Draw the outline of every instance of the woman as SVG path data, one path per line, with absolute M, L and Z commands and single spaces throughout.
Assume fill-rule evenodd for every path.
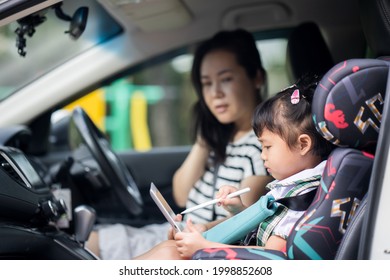
M 186 159 L 174 175 L 173 180 L 174 197 L 178 205 L 184 207 L 190 207 L 214 198 L 218 192 L 219 188 L 224 185 L 231 185 L 237 188 L 250 187 L 252 191 L 242 196 L 244 205 L 249 205 L 257 201 L 258 197 L 265 193 L 265 186 L 271 179 L 267 174 L 260 157 L 261 147 L 251 127 L 251 117 L 256 106 L 262 101 L 261 95 L 266 83 L 266 75 L 253 37 L 249 32 L 242 30 L 222 31 L 200 45 L 196 50 L 192 70 L 192 81 L 198 96 L 198 101 L 194 106 L 195 120 L 194 131 L 195 143 Z M 141 228 L 135 228 L 119 225 L 105 227 L 92 234 L 87 246 L 104 259 L 130 259 L 145 252 L 155 245 L 166 239 L 169 226 L 168 223 L 161 225 L 152 225 Z M 185 219 L 190 217 L 199 229 L 206 229 L 219 222 L 230 214 L 234 214 L 241 209 L 226 206 L 227 211 L 220 207 L 211 206 L 188 214 Z
M 192 72 L 192 81 L 198 96 L 198 101 L 195 106 L 195 125 L 196 141 L 190 153 L 185 161 L 175 174 L 173 180 L 174 197 L 178 205 L 189 207 L 212 199 L 220 186 L 227 184 L 237 187 L 251 187 L 251 192 L 243 197 L 244 203 L 251 205 L 264 191 L 264 187 L 269 179 L 266 175 L 260 156 L 261 148 L 251 128 L 251 119 L 254 109 L 261 101 L 261 95 L 266 83 L 266 75 L 254 40 L 251 34 L 243 30 L 222 31 L 209 40 L 200 45 L 195 54 Z M 197 223 L 207 223 L 226 216 L 226 211 L 220 208 L 210 207 L 193 213 L 190 218 Z

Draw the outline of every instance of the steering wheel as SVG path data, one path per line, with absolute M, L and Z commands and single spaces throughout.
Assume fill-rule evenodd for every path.
M 96 161 L 102 172 L 107 179 L 123 205 L 131 214 L 136 215 L 140 214 L 142 210 L 143 201 L 139 190 L 130 172 L 126 166 L 114 152 L 105 136 L 96 126 L 84 110 L 80 107 L 76 107 L 72 114 L 72 121 L 81 139 L 80 140 L 85 144 Z

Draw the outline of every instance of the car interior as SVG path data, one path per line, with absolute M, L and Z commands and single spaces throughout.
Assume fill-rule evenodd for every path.
M 5 112 L 0 119 L 0 236 L 0 259 L 77 260 L 97 260 L 96 256 L 84 247 L 93 227 L 100 224 L 122 223 L 137 227 L 166 221 L 149 194 L 149 185 L 154 182 L 176 214 L 184 210 L 175 203 L 172 193 L 172 176 L 190 151 L 191 139 L 188 130 L 171 115 L 178 114 L 172 103 L 186 113 L 182 121 L 189 124 L 190 98 L 179 100 L 175 97 L 187 84 L 178 89 L 163 81 L 167 78 L 159 67 L 164 61 L 190 54 L 196 45 L 219 30 L 246 27 L 260 41 L 282 37 L 285 43 L 283 73 L 269 71 L 268 96 L 295 81 L 305 73 L 324 75 L 316 90 L 313 108 L 313 119 L 319 132 L 329 141 L 339 146 L 330 156 L 319 188 L 312 203 L 298 222 L 287 241 L 287 255 L 274 250 L 248 249 L 207 248 L 194 253 L 193 260 L 238 259 L 296 260 L 328 259 L 347 260 L 388 258 L 390 250 L 383 249 L 387 231 L 383 208 L 386 204 L 386 169 L 390 140 L 387 135 L 389 102 L 385 97 L 388 90 L 390 41 L 390 2 L 386 0 L 311 1 L 307 0 L 287 1 L 218 1 L 174 0 L 138 1 L 92 0 L 84 1 L 62 0 L 0 1 L 0 27 L 13 24 L 11 56 L 21 58 L 17 64 L 12 64 L 10 58 L 3 58 L 0 46 L 0 65 L 10 68 L 0 75 L 0 111 Z M 122 108 L 123 100 L 111 97 L 117 92 L 127 90 L 132 81 L 141 81 L 133 91 L 144 90 L 148 106 L 157 110 L 139 113 L 136 125 L 128 119 L 114 118 L 125 111 L 129 115 L 135 107 Z M 137 133 L 119 135 L 115 129 L 121 122 L 141 128 L 150 127 L 151 134 L 161 135 L 161 143 L 155 142 L 150 147 L 148 135 Z M 79 106 L 87 95 L 99 96 L 103 89 L 107 100 L 105 104 L 95 103 L 92 110 Z M 50 45 L 64 54 L 51 66 L 44 47 L 34 48 L 35 44 Z M 46 26 L 55 24 L 56 32 L 67 36 L 53 43 L 44 38 Z M 101 110 L 110 115 L 104 128 L 97 117 Z M 147 82 L 145 76 L 159 79 L 163 88 Z M 29 63 L 38 60 L 29 74 L 22 63 Z M 330 11 L 329 6 L 337 7 L 334 18 L 322 11 Z M 156 67 L 142 76 L 138 73 L 150 66 Z M 154 124 L 144 124 L 143 118 L 153 119 Z M 0 42 L 8 33 L 0 29 Z M 23 81 L 11 87 L 7 81 Z M 169 120 L 173 124 L 162 126 L 162 120 Z M 306 13 L 305 8 L 315 10 L 315 14 Z M 154 132 L 152 126 L 164 128 Z M 90 31 L 92 26 L 103 32 Z M 76 42 L 70 48 L 67 41 Z M 172 81 L 180 81 L 175 75 Z M 174 143 L 165 146 L 164 141 Z

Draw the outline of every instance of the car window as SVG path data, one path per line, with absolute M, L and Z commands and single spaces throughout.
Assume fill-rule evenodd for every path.
M 118 23 L 116 23 L 96 1 L 88 0 L 84 0 L 82 4 L 89 7 L 89 13 L 100 15 L 95 17 L 89 17 L 85 30 L 81 37 L 76 40 L 71 39 L 65 32 L 69 30 L 69 22 L 60 19 L 56 16 L 53 8 L 41 11 L 37 13 L 43 22 L 30 29 L 31 33 L 26 32 L 22 39 L 25 39 L 25 47 L 22 49 L 25 53 L 25 57 L 19 54 L 17 30 L 22 28 L 19 22 L 14 21 L 6 25 L 0 27 L 0 63 L 2 70 L 0 77 L 0 101 L 7 97 L 20 88 L 52 70 L 76 55 L 120 33 L 122 29 Z M 72 14 L 79 6 L 73 6 L 65 1 L 62 7 L 63 11 L 68 14 Z M 48 40 L 48 38 L 57 38 L 54 40 Z
M 190 79 L 190 73 L 192 62 L 192 48 L 190 46 L 188 50 L 164 60 L 164 56 L 157 59 L 160 63 L 148 63 L 131 70 L 131 74 L 123 76 L 104 87 L 97 89 L 67 106 L 63 109 L 70 111 L 76 106 L 83 107 L 98 127 L 106 133 L 110 140 L 114 150 L 118 151 L 131 148 L 140 151 L 144 151 L 154 147 L 164 147 L 186 145 L 191 145 L 191 110 L 196 98 Z M 268 74 L 268 95 L 275 93 L 288 84 L 286 69 L 286 54 L 287 38 L 258 40 L 257 45 L 261 53 L 264 66 Z

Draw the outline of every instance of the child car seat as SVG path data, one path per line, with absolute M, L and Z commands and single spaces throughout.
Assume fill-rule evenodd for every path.
M 312 110 L 314 121 L 318 131 L 329 141 L 339 146 L 330 155 L 323 173 L 320 186 L 313 201 L 300 220 L 296 224 L 287 240 L 286 254 L 280 251 L 273 250 L 245 248 L 207 248 L 198 251 L 193 255 L 193 259 L 334 259 L 346 230 L 368 189 L 382 114 L 390 63 L 379 59 L 352 59 L 339 63 L 329 70 L 321 80 L 314 94 Z

